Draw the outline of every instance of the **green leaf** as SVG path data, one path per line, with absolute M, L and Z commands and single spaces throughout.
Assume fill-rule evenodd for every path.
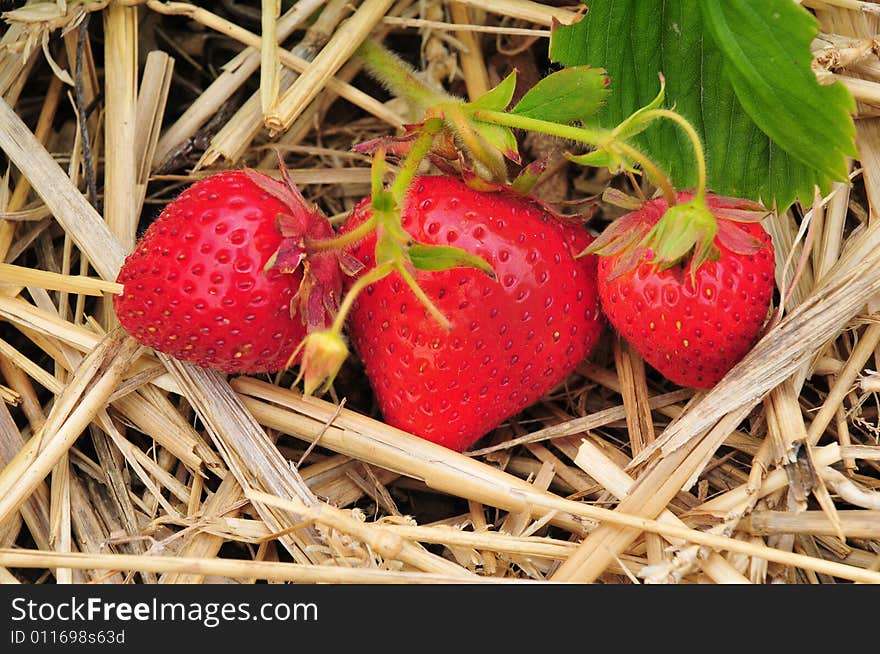
M 516 71 L 513 71 L 495 87 L 484 94 L 472 102 L 467 105 L 474 109 L 501 111 L 505 109 L 512 100 L 516 85 Z
M 587 119 L 598 111 L 609 94 L 608 78 L 604 70 L 588 66 L 576 66 L 555 72 L 542 79 L 529 90 L 511 111 L 511 113 L 558 123 L 567 124 Z
M 595 118 L 601 126 L 614 128 L 657 95 L 657 73 L 665 76 L 667 103 L 695 126 L 706 150 L 710 188 L 717 193 L 763 201 L 785 210 L 795 199 L 811 203 L 815 184 L 827 193 L 832 182 L 846 180 L 845 156 L 855 156 L 852 97 L 841 85 L 819 86 L 810 68 L 810 43 L 817 32 L 817 22 L 807 11 L 790 0 L 591 0 L 588 14 L 576 24 L 555 29 L 551 39 L 550 58 L 568 67 L 589 65 L 605 67 L 611 79 L 612 92 Z M 696 182 L 692 149 L 682 131 L 669 121 L 657 121 L 631 141 L 671 175 L 678 188 L 690 187 Z
M 703 4 L 704 23 L 725 58 L 724 72 L 733 85 L 743 109 L 766 134 L 793 156 L 831 179 L 842 180 L 847 176 L 846 156 L 856 156 L 853 121 L 848 115 L 855 108 L 851 96 L 841 84 L 820 87 L 811 68 L 812 57 L 808 44 L 819 28 L 814 16 L 788 2 L 789 11 L 781 12 L 769 3 L 722 2 L 714 0 Z M 799 43 L 801 47 L 791 47 L 790 43 Z
M 408 248 L 409 259 L 417 270 L 436 271 L 459 267 L 471 267 L 482 271 L 494 278 L 494 272 L 490 264 L 484 259 L 463 249 L 452 246 L 444 246 L 415 243 Z

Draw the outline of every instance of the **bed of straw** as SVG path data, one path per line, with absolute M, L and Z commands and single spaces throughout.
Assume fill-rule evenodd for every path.
M 859 160 L 852 161 L 850 182 L 765 220 L 776 244 L 778 293 L 773 320 L 746 360 L 712 390 L 700 393 L 667 383 L 611 333 L 561 386 L 460 455 L 383 424 L 358 361 L 352 355 L 329 394 L 305 399 L 293 383 L 296 373 L 228 377 L 143 349 L 116 326 L 110 300 L 119 266 L 146 224 L 190 182 L 215 171 L 247 165 L 276 174 L 279 152 L 303 193 L 337 223 L 369 189 L 369 160 L 351 150 L 359 141 L 399 132 L 407 107 L 364 74 L 352 52 L 363 38 L 379 38 L 435 83 L 463 97 L 477 97 L 516 67 L 523 89 L 551 70 L 547 55 L 551 26 L 574 21 L 583 7 L 526 0 L 310 0 L 276 2 L 16 2 L 6 0 L 0 28 L 0 475 L 0 581 L 8 583 L 542 583 L 880 583 L 880 302 L 880 77 L 878 4 L 840 0 L 802 3 L 819 17 L 822 31 L 813 44 L 815 73 L 823 81 L 841 80 L 855 96 Z M 591 209 L 596 232 L 619 211 L 596 200 L 611 185 L 632 193 L 631 181 L 576 167 L 561 156 L 566 144 L 528 135 L 520 144 L 524 158 L 551 162 L 534 193 L 563 212 Z

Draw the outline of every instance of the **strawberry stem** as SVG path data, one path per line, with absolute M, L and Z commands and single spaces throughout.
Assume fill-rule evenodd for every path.
M 397 206 L 389 209 L 380 206 L 376 208 L 370 217 L 351 231 L 325 239 L 305 240 L 305 247 L 312 252 L 323 251 L 335 251 L 354 244 L 370 235 L 380 224 L 386 227 L 383 233 L 398 235 L 401 231 L 398 227 L 400 221 L 399 208 L 410 185 L 417 174 L 419 166 L 429 152 L 436 136 L 442 131 L 443 123 L 440 118 L 427 119 L 413 143 L 390 188 L 390 193 Z M 385 171 L 385 151 L 381 148 L 375 155 L 373 161 L 373 194 L 374 200 L 383 192 L 383 179 Z
M 335 251 L 354 244 L 370 235 L 375 229 L 378 223 L 377 219 L 375 215 L 371 215 L 368 219 L 350 231 L 331 238 L 323 239 L 305 239 L 305 248 L 311 252 L 318 252 Z
M 512 128 L 542 133 L 593 146 L 607 146 L 612 144 L 615 149 L 640 165 L 645 172 L 661 190 L 669 205 L 675 205 L 676 195 L 671 179 L 648 157 L 636 148 L 615 137 L 613 131 L 605 129 L 596 129 L 564 124 L 499 111 L 485 110 L 477 110 L 472 113 L 472 117 L 476 120 Z
M 369 72 L 392 92 L 406 99 L 415 111 L 420 113 L 451 99 L 449 95 L 433 88 L 415 74 L 411 66 L 395 54 L 374 41 L 368 39 L 361 44 L 356 52 Z
M 401 205 L 412 181 L 415 177 L 422 162 L 429 153 L 436 137 L 443 131 L 443 121 L 439 118 L 428 118 L 419 130 L 419 134 L 413 142 L 392 183 L 390 190 L 398 205 Z
M 620 152 L 639 164 L 648 176 L 660 188 L 665 200 L 670 207 L 675 205 L 677 201 L 677 195 L 670 179 L 652 160 L 637 149 L 622 141 L 618 141 L 615 146 Z
M 389 189 L 375 188 L 378 183 L 374 175 L 373 204 L 373 216 L 376 221 L 377 233 L 376 254 L 377 270 L 384 270 L 382 274 L 374 278 L 372 274 L 363 276 L 349 293 L 356 291 L 364 278 L 369 280 L 364 286 L 388 274 L 387 265 L 399 273 L 416 296 L 434 318 L 445 328 L 449 329 L 449 322 L 420 287 L 407 268 L 409 261 L 408 250 L 412 243 L 411 237 L 403 228 L 401 222 L 401 211 L 405 198 L 422 162 L 429 153 L 436 137 L 443 130 L 444 124 L 443 120 L 438 118 L 428 118 L 421 127 Z M 376 198 L 384 198 L 390 195 L 393 202 L 376 201 Z M 379 151 L 377 160 L 384 158 L 384 151 Z
M 715 216 L 706 204 L 707 180 L 706 162 L 702 143 L 694 127 L 681 115 L 668 109 L 653 108 L 645 110 L 638 115 L 638 123 L 646 124 L 656 119 L 669 119 L 683 130 L 691 143 L 695 157 L 697 181 L 696 189 L 692 198 L 677 205 L 667 197 L 668 208 L 639 245 L 653 251 L 655 265 L 662 269 L 688 259 L 691 282 L 702 264 L 718 255 L 714 240 L 718 230 L 718 223 Z
M 332 333 L 339 335 L 342 333 L 347 316 L 353 306 L 355 300 L 361 291 L 371 284 L 383 278 L 395 270 L 396 266 L 393 262 L 386 262 L 365 273 L 356 280 L 345 295 L 340 305 L 337 313 L 329 330 Z
M 500 111 L 479 109 L 472 112 L 472 118 L 479 121 L 505 126 L 511 128 L 537 132 L 595 146 L 606 142 L 613 137 L 611 131 L 606 129 L 594 129 L 553 122 Z
M 652 109 L 645 112 L 642 117 L 649 120 L 655 118 L 666 118 L 676 123 L 685 133 L 692 145 L 695 158 L 697 182 L 694 197 L 700 202 L 704 202 L 707 188 L 707 168 L 704 150 L 701 140 L 696 130 L 689 121 L 676 112 L 666 109 Z
M 484 164 L 492 175 L 504 179 L 506 170 L 481 140 L 469 121 L 479 121 L 509 128 L 541 133 L 600 148 L 614 150 L 640 166 L 648 177 L 660 188 L 669 206 L 675 206 L 677 199 L 674 186 L 666 173 L 641 151 L 621 138 L 612 130 L 559 123 L 508 112 L 488 109 L 468 109 L 464 101 L 440 90 L 434 89 L 416 75 L 413 68 L 397 55 L 375 41 L 367 40 L 356 51 L 370 73 L 394 93 L 408 100 L 414 110 L 435 116 L 426 120 L 420 138 L 425 137 L 426 141 L 417 148 L 418 152 L 412 161 L 414 173 L 402 175 L 394 183 L 394 197 L 400 201 L 420 162 L 427 154 L 435 136 L 444 129 L 444 121 L 436 116 L 437 111 L 441 112 L 454 130 L 478 161 Z M 683 116 L 669 109 L 647 108 L 637 113 L 639 123 L 646 123 L 658 118 L 665 118 L 673 121 L 683 129 L 693 145 L 696 163 L 697 185 L 695 196 L 698 203 L 704 203 L 707 183 L 705 155 L 697 132 Z M 439 125 L 426 129 L 428 122 L 439 121 Z

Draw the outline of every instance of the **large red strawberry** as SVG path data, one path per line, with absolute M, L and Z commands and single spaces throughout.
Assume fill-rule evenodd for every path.
M 766 319 L 774 288 L 774 252 L 770 237 L 758 221 L 768 212 L 750 201 L 707 195 L 704 206 L 695 204 L 690 193 L 681 193 L 675 211 L 660 223 L 669 206 L 663 198 L 652 200 L 615 221 L 589 249 L 600 253 L 598 274 L 601 302 L 608 320 L 644 359 L 668 379 L 682 385 L 706 390 L 718 382 L 751 348 Z
M 455 246 L 484 259 L 494 268 L 495 278 L 469 266 L 414 274 L 419 286 L 452 324 L 448 332 L 427 310 L 396 271 L 367 287 L 358 297 L 349 319 L 350 338 L 361 358 L 386 422 L 459 452 L 560 384 L 597 342 L 602 328 L 596 285 L 594 257 L 574 258 L 592 239 L 583 227 L 567 224 L 534 201 L 509 191 L 478 192 L 459 180 L 448 176 L 423 176 L 413 180 L 402 208 L 402 225 L 419 243 Z M 361 274 L 375 266 L 375 234 L 359 243 L 351 253 L 366 265 Z M 368 199 L 358 205 L 342 230 L 348 231 L 367 219 L 371 211 Z
M 251 170 L 217 173 L 195 183 L 168 204 L 143 235 L 121 269 L 117 280 L 124 285 L 124 292 L 114 297 L 114 307 L 121 323 L 139 342 L 175 357 L 229 373 L 273 372 L 283 368 L 309 329 L 326 326 L 341 294 L 342 276 L 334 254 L 308 253 L 307 240 L 332 237 L 332 227 L 316 209 L 309 206 L 289 180 L 279 181 Z

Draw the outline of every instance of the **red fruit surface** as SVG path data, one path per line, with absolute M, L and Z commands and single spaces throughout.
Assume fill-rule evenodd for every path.
M 289 273 L 263 268 L 284 242 L 277 218 L 303 211 L 303 207 L 291 207 L 256 184 L 243 170 L 216 174 L 196 182 L 168 204 L 144 234 L 121 268 L 117 281 L 124 285 L 124 292 L 114 297 L 114 306 L 121 324 L 141 343 L 182 360 L 229 373 L 273 372 L 284 368 L 289 358 L 308 330 L 301 312 L 293 316 L 291 306 L 303 279 L 302 268 Z M 317 229 L 329 235 L 332 231 L 328 224 Z
M 477 269 L 460 267 L 436 272 L 416 271 L 416 281 L 453 325 L 448 332 L 431 316 L 396 272 L 369 286 L 358 298 L 348 321 L 351 340 L 362 360 L 386 422 L 459 452 L 560 384 L 591 351 L 602 330 L 595 275 L 595 256 L 573 259 L 592 239 L 584 227 L 566 224 L 537 203 L 510 192 L 478 192 L 453 177 L 427 176 L 415 178 L 402 211 L 404 228 L 421 243 L 456 246 L 485 259 L 493 267 L 497 280 Z M 375 235 L 354 246 L 351 253 L 369 269 L 374 265 Z M 369 200 L 359 203 L 342 231 L 349 230 L 370 216 Z
M 651 264 L 651 252 L 647 250 L 635 267 L 621 275 L 610 278 L 622 254 L 599 257 L 598 269 L 599 291 L 603 309 L 610 323 L 641 355 L 646 361 L 668 379 L 680 385 L 700 389 L 710 389 L 750 350 L 766 319 L 774 288 L 774 253 L 771 239 L 759 222 L 728 222 L 760 242 L 760 248 L 749 254 L 731 250 L 716 236 L 714 243 L 721 256 L 716 260 L 706 262 L 698 268 L 692 281 L 689 271 L 681 266 L 659 270 Z M 633 214 L 649 225 L 656 224 L 668 206 L 664 199 L 649 201 Z M 734 207 L 736 201 L 709 195 L 706 202 L 713 213 Z

